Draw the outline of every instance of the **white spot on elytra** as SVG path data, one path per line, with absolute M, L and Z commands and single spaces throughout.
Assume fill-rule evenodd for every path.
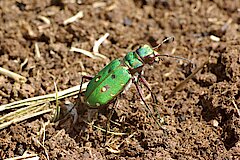
M 101 91 L 104 92 L 108 91 L 107 90 L 107 88 L 106 87 L 102 87 Z
M 96 82 L 100 80 L 100 78 L 98 76 L 95 81 Z
M 100 105 L 100 103 L 96 103 L 96 106 L 99 107 Z
M 113 94 L 109 94 L 113 97 L 116 95 Z

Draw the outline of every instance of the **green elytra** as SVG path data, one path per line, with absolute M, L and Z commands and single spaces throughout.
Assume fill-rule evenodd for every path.
M 117 97 L 125 88 L 133 78 L 142 72 L 142 69 L 145 64 L 150 64 L 154 63 L 155 59 L 155 58 L 160 55 L 149 46 L 145 45 L 136 50 L 137 51 L 127 53 L 127 55 L 122 59 L 116 59 L 111 62 L 106 66 L 90 81 L 88 85 L 85 93 L 84 96 L 85 101 L 90 108 L 97 108 L 101 106 L 103 106 L 109 103 Z

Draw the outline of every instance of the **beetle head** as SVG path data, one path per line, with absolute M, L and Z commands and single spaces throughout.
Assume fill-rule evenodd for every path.
M 157 57 L 162 56 L 156 51 L 158 51 L 162 44 L 170 40 L 174 41 L 174 37 L 169 37 L 164 40 L 158 45 L 156 47 L 152 48 L 148 45 L 145 45 L 136 50 L 136 51 L 138 55 L 145 64 L 153 64 L 154 62 L 158 62 L 159 60 L 159 58 Z
M 155 62 L 159 62 L 159 56 L 163 56 L 161 55 L 156 51 L 152 49 L 149 45 L 145 45 L 136 50 L 136 52 L 141 59 L 145 64 L 150 64 L 150 65 L 154 63 Z
M 145 64 L 150 64 L 154 63 L 155 59 L 156 55 L 155 57 L 156 51 L 154 51 L 149 45 L 145 45 L 141 47 L 136 50 L 136 52 L 141 59 Z
M 189 62 L 192 63 L 192 61 L 182 57 L 170 55 L 168 54 L 161 54 L 161 55 L 157 52 L 161 46 L 161 45 L 170 40 L 174 41 L 174 37 L 169 37 L 164 40 L 158 45 L 156 47 L 152 48 L 148 45 L 145 45 L 136 50 L 137 55 L 138 55 L 145 64 L 154 64 L 152 63 L 157 62 L 159 61 L 159 57 L 162 56 L 169 57 L 177 59 L 181 59 Z

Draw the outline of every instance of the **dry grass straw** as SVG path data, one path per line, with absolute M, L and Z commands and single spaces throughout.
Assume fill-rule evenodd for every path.
M 70 49 L 71 52 L 74 52 L 81 53 L 89 57 L 94 59 L 101 58 L 107 60 L 105 61 L 109 61 L 109 60 L 106 56 L 99 53 L 99 48 L 102 43 L 106 40 L 109 35 L 109 33 L 105 33 L 104 35 L 94 42 L 93 51 L 93 52 L 88 51 L 80 48 L 72 47 Z
M 95 59 L 96 58 L 93 54 L 93 53 L 90 52 L 83 49 L 78 48 L 74 47 L 72 47 L 71 46 L 70 51 L 73 52 L 81 53 L 91 58 Z
M 58 120 L 60 116 L 60 107 L 58 101 L 58 97 L 59 99 L 58 95 L 58 91 L 57 86 L 55 81 L 54 83 L 55 90 L 56 96 L 56 111 L 54 117 L 54 121 Z
M 37 156 L 39 155 L 35 154 L 26 154 L 24 155 L 12 158 L 4 159 L 7 160 L 38 160 L 41 158 Z
M 57 104 L 58 106 L 58 100 L 64 98 L 75 95 L 77 95 L 79 92 L 80 85 L 78 85 L 71 88 L 61 91 L 54 93 L 42 96 L 35 97 L 22 100 L 7 104 L 0 106 L 0 111 L 5 111 L 11 109 L 17 109 L 14 111 L 12 111 L 1 117 L 0 118 L 0 129 L 6 128 L 12 124 L 14 124 L 28 119 L 37 116 L 54 111 L 54 109 L 50 108 L 50 102 L 52 101 L 56 101 L 57 99 Z M 86 89 L 88 83 L 84 83 L 82 86 L 82 91 Z M 57 110 L 56 112 L 59 113 L 59 109 L 57 106 Z
M 8 70 L 1 67 L 0 68 L 0 74 L 7 76 L 15 80 L 16 81 L 23 83 L 24 83 L 28 80 L 26 78 L 18 74 Z
M 207 60 L 203 63 L 190 74 L 185 80 L 180 83 L 173 89 L 171 93 L 168 97 L 169 98 L 173 97 L 174 94 L 178 91 L 191 79 L 206 65 L 209 63 L 209 59 Z
M 85 123 L 101 131 L 114 135 L 121 136 L 128 135 L 128 133 L 120 133 L 109 131 L 106 130 L 102 128 L 92 124 L 86 121 L 84 121 Z
M 109 35 L 109 33 L 106 33 L 105 35 L 101 37 L 96 41 L 95 42 L 93 47 L 93 51 L 94 55 L 100 57 L 104 59 L 109 59 L 107 57 L 99 53 L 99 48 L 102 43 L 106 40 Z
M 67 19 L 62 23 L 65 25 L 67 25 L 74 22 L 83 17 L 83 12 L 81 11 L 80 10 L 77 14 Z
M 232 102 L 237 112 L 238 116 L 239 118 L 240 116 L 240 112 L 239 108 L 236 103 L 233 97 Z

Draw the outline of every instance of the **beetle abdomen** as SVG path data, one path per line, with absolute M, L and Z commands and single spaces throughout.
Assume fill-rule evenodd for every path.
M 115 98 L 118 94 L 122 92 L 125 87 L 128 83 L 131 78 L 131 74 L 129 73 L 128 68 L 123 65 L 122 64 L 120 59 L 116 59 L 109 64 L 98 73 L 89 83 L 87 89 L 85 93 L 85 101 L 88 105 L 89 107 L 96 108 L 100 106 L 105 105 Z

